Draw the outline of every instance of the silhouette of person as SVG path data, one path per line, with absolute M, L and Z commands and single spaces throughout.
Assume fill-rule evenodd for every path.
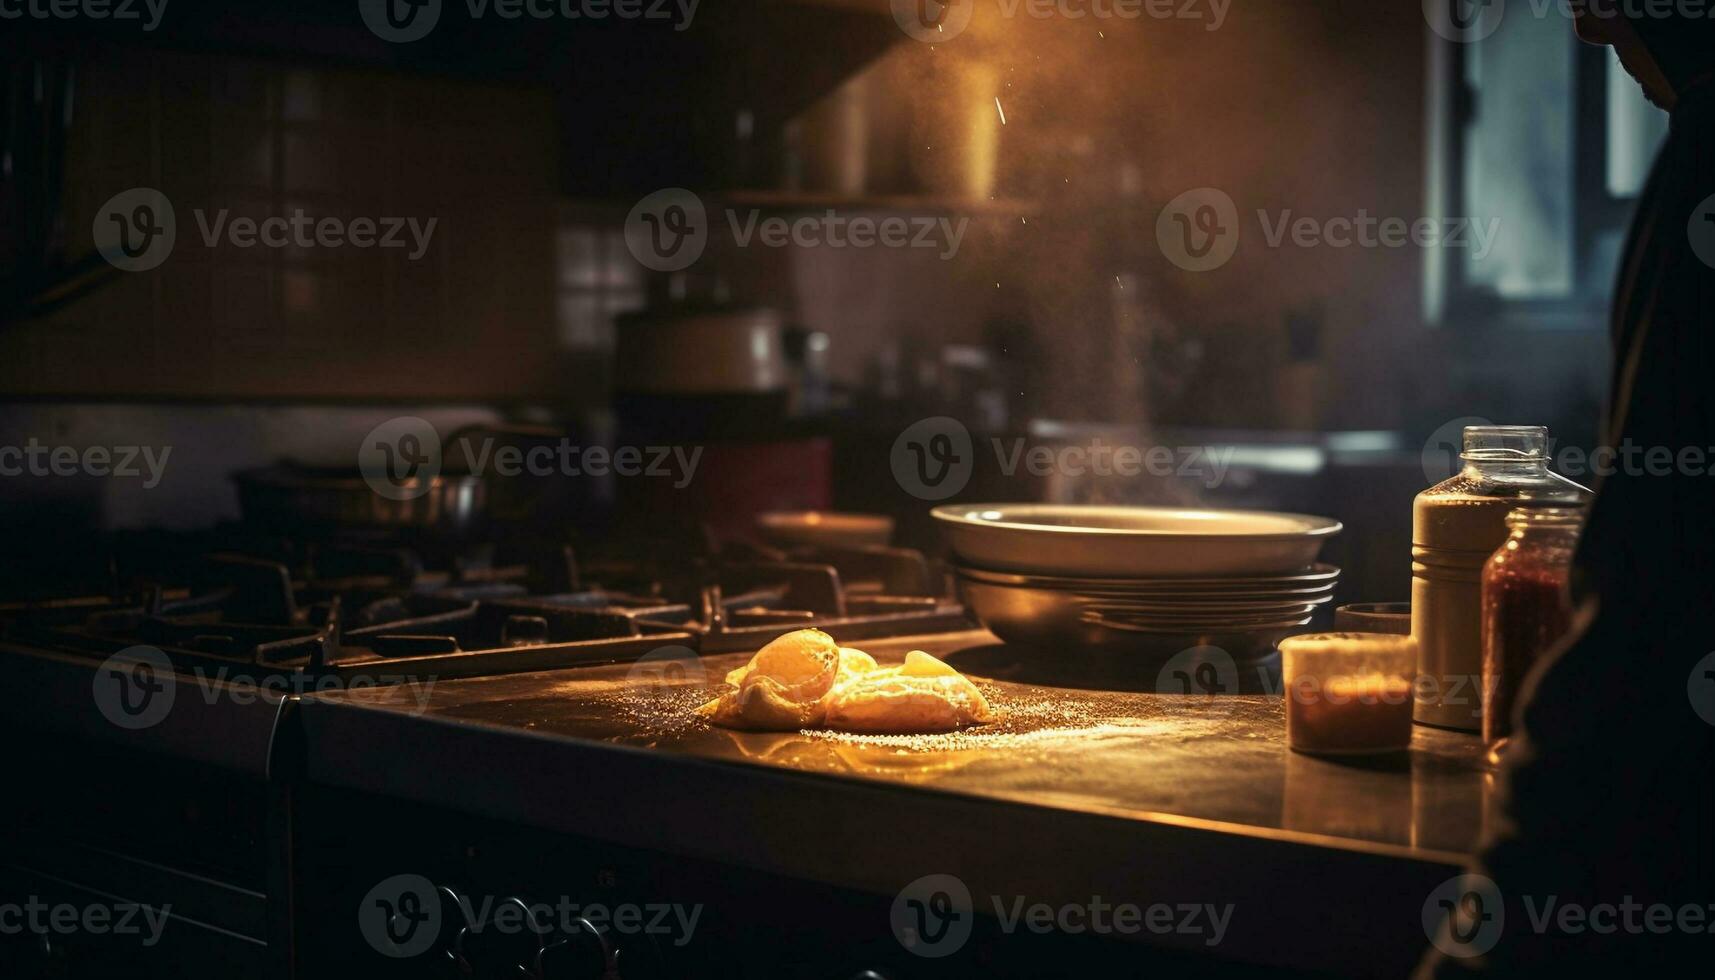
M 1532 670 L 1514 715 L 1515 734 L 1499 775 L 1498 819 L 1490 823 L 1473 872 L 1491 878 L 1505 912 L 1496 933 L 1466 947 L 1464 956 L 1431 951 L 1420 977 L 1621 975 L 1673 976 L 1715 960 L 1715 799 L 1715 658 L 1715 500 L 1715 225 L 1715 7 L 1679 0 L 1592 0 L 1577 13 L 1577 33 L 1586 41 L 1611 45 L 1651 100 L 1671 113 L 1670 131 L 1639 204 L 1620 270 L 1612 318 L 1613 367 L 1604 427 L 1606 446 L 1639 448 L 1600 478 L 1574 567 L 1575 628 Z M 1672 465 L 1641 465 L 1656 446 L 1672 452 Z

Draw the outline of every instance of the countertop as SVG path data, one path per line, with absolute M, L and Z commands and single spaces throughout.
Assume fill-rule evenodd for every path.
M 1128 895 L 1164 900 L 1232 903 L 1238 911 L 1222 951 L 1248 960 L 1382 973 L 1406 968 L 1424 941 L 1419 912 L 1430 890 L 1460 869 L 1478 840 L 1492 784 L 1476 737 L 1419 727 L 1408 755 L 1361 765 L 1303 756 L 1285 748 L 1283 702 L 1269 691 L 1269 668 L 1240 668 L 1253 692 L 1209 697 L 1156 693 L 1156 671 L 1111 666 L 1095 672 L 1099 690 L 1071 686 L 1064 671 L 975 631 L 863 644 L 884 664 L 917 647 L 941 655 L 979 682 L 1005 717 L 993 726 L 937 737 L 744 733 L 712 728 L 691 713 L 747 655 L 668 660 L 440 682 L 422 699 L 403 688 L 363 688 L 306 697 L 301 707 L 306 778 L 631 845 L 692 855 L 888 895 L 925 873 L 956 873 L 977 892 L 1067 901 Z M 1364 929 L 1363 957 L 1340 938 L 1349 929 Z M 1278 948 L 1283 930 L 1299 938 L 1291 951 Z M 1376 949 L 1398 949 L 1400 960 L 1376 959 Z

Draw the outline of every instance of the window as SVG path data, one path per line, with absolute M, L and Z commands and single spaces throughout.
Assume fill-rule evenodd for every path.
M 1476 43 L 1447 45 L 1444 76 L 1454 88 L 1445 104 L 1451 117 L 1439 152 L 1446 152 L 1446 213 L 1500 222 L 1494 245 L 1485 255 L 1469 249 L 1447 256 L 1439 274 L 1446 286 L 1444 316 L 1456 319 L 1495 319 L 1539 325 L 1592 325 L 1601 323 L 1609 302 L 1627 226 L 1667 126 L 1666 114 L 1649 104 L 1610 49 L 1579 43 L 1566 17 L 1509 16 L 1495 33 Z
M 566 348 L 608 351 L 614 347 L 614 318 L 619 314 L 639 309 L 645 305 L 644 270 L 629 253 L 618 220 L 598 209 L 565 207 L 557 237 L 558 288 L 557 311 L 560 343 Z

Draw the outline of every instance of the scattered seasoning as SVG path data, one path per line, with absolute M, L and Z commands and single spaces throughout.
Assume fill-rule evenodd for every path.
M 1003 691 L 986 684 L 978 686 L 1000 716 L 997 722 L 948 732 L 911 735 L 847 733 L 825 729 L 805 729 L 796 734 L 817 741 L 863 747 L 893 748 L 902 754 L 1036 747 L 1113 735 L 1143 734 L 1183 737 L 1211 734 L 1219 721 L 1172 715 L 1133 717 L 1098 695 L 1052 689 L 1023 691 L 1013 688 Z M 627 687 L 604 693 L 590 703 L 612 712 L 625 734 L 616 734 L 617 741 L 650 743 L 684 736 L 708 729 L 708 723 L 694 712 L 698 706 L 721 693 L 721 685 L 695 685 L 679 687 Z
M 822 729 L 801 731 L 802 736 L 821 742 L 858 747 L 891 748 L 900 755 L 969 751 L 1039 749 L 1115 736 L 1197 737 L 1214 733 L 1222 726 L 1219 719 L 1188 718 L 1184 716 L 1132 717 L 1118 712 L 1115 705 L 1097 696 L 1054 689 L 1002 691 L 980 683 L 979 688 L 1000 717 L 996 722 L 949 732 L 910 735 L 849 733 Z
M 630 687 L 602 699 L 602 703 L 613 708 L 629 725 L 635 726 L 637 736 L 650 740 L 672 737 L 708 727 L 706 721 L 694 711 L 697 707 L 719 695 L 725 687 L 717 685 L 671 688 Z

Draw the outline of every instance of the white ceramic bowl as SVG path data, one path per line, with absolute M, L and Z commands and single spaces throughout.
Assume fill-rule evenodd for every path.
M 1324 542 L 1343 528 L 1340 522 L 1327 518 L 1278 512 L 1169 508 L 1004 504 L 968 504 L 937 507 L 931 512 L 960 562 L 982 569 L 1037 575 L 1128 578 L 1270 575 L 1298 571 L 1314 563 Z

